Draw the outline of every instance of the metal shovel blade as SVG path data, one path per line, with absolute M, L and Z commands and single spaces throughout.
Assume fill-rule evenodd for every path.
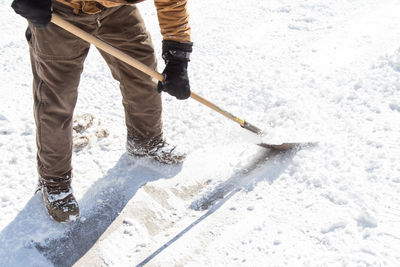
M 309 147 L 313 146 L 317 144 L 317 142 L 290 142 L 275 144 L 269 143 L 265 143 L 263 139 L 263 136 L 265 136 L 265 133 L 261 130 L 253 125 L 247 123 L 247 127 L 243 127 L 245 128 L 256 134 L 260 139 L 260 142 L 256 144 L 264 148 L 271 149 L 279 151 L 284 151 L 288 150 L 301 148 L 305 147 Z
M 260 143 L 256 145 L 258 145 L 265 148 L 272 149 L 280 151 L 284 151 L 292 149 L 307 147 L 309 147 L 315 145 L 316 143 L 305 142 L 303 143 L 299 142 L 299 143 L 292 142 L 293 143 L 270 144 L 266 143 Z

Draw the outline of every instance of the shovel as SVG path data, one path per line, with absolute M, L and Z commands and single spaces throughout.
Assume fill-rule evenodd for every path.
M 164 76 L 123 52 L 117 49 L 86 32 L 66 21 L 53 12 L 51 22 L 80 38 L 92 44 L 102 50 L 137 69 L 159 81 L 164 81 Z M 195 100 L 239 124 L 243 128 L 257 135 L 260 141 L 257 145 L 270 149 L 281 150 L 286 150 L 305 145 L 303 143 L 289 143 L 271 144 L 262 142 L 263 131 L 259 128 L 240 118 L 235 116 L 202 97 L 192 91 L 190 97 Z

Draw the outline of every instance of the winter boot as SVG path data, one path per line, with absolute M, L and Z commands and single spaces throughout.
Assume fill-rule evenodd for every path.
M 126 147 L 128 154 L 139 157 L 145 157 L 153 159 L 161 163 L 171 165 L 178 164 L 182 163 L 186 156 L 186 154 L 178 151 L 176 147 L 168 143 L 160 136 L 155 137 L 147 141 L 143 141 L 134 137 L 128 135 Z
M 69 180 L 62 180 L 62 182 L 58 179 L 49 180 L 49 179 L 43 180 L 45 179 L 40 178 L 41 189 L 48 214 L 55 220 L 58 222 L 65 222 L 72 221 L 76 220 L 79 216 L 79 209 L 78 204 L 73 194 L 72 189 L 70 185 L 70 175 L 67 177 Z

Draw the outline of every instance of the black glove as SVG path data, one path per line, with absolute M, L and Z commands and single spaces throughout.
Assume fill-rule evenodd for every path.
M 50 23 L 51 19 L 52 7 L 51 0 L 14 0 L 11 6 L 15 12 L 28 20 L 35 26 L 38 28 L 44 28 Z
M 186 43 L 178 42 L 168 40 L 164 40 L 162 48 L 162 56 L 164 60 L 166 65 L 164 70 L 162 74 L 164 75 L 164 81 L 158 83 L 158 92 L 164 91 L 177 98 L 178 99 L 185 99 L 189 98 L 191 93 L 190 88 L 189 80 L 187 70 L 189 60 L 189 56 L 192 51 L 193 42 Z

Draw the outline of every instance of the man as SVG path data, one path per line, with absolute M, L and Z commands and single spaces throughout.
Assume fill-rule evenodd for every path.
M 39 181 L 48 213 L 58 222 L 73 220 L 79 216 L 79 208 L 71 188 L 72 169 L 71 165 L 72 149 L 72 117 L 77 98 L 77 90 L 84 63 L 90 44 L 60 28 L 54 24 L 50 23 L 52 12 L 59 14 L 64 19 L 119 49 L 156 70 L 156 58 L 151 40 L 135 4 L 143 0 L 14 0 L 12 7 L 16 12 L 27 19 L 29 23 L 26 35 L 29 44 L 33 78 L 34 114 L 37 131 L 37 157 Z M 161 112 L 162 110 L 160 92 L 165 91 L 179 99 L 186 99 L 191 95 L 187 71 L 187 66 L 192 46 L 190 39 L 190 28 L 188 23 L 187 0 L 154 0 L 158 15 L 159 24 L 163 38 L 162 55 L 166 65 L 163 73 L 165 81 L 157 84 L 148 76 L 105 53 L 100 51 L 111 71 L 114 78 L 120 82 L 127 129 L 127 152 L 133 156 L 149 157 L 166 164 L 179 164 L 186 156 L 179 152 L 172 146 L 165 142 L 162 132 Z

